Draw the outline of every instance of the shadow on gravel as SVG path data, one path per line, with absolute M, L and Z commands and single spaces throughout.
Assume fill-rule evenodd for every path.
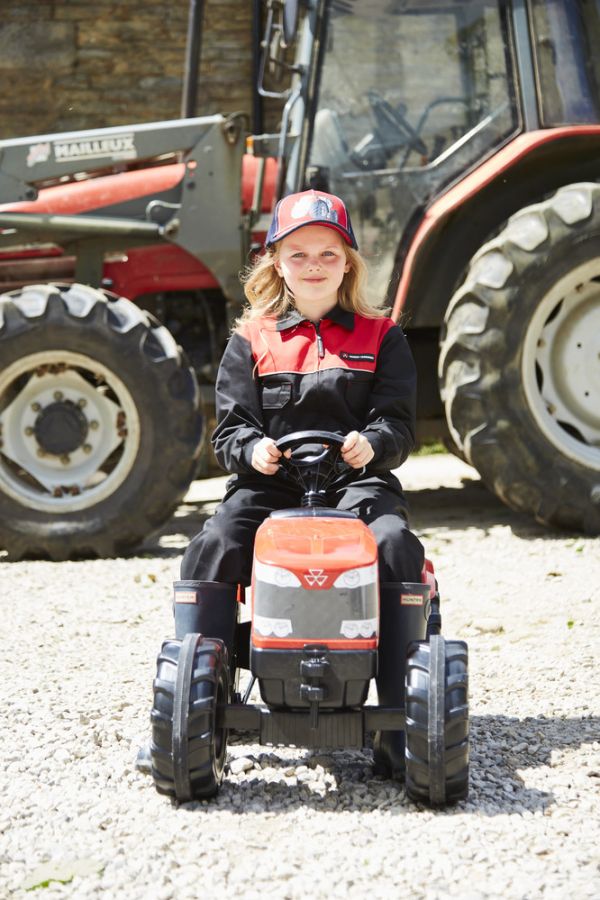
M 130 555 L 147 556 L 166 559 L 181 556 L 191 540 L 201 529 L 205 521 L 213 514 L 215 507 L 215 500 L 182 503 L 176 512 L 158 532 L 150 536 L 137 551 Z
M 600 718 L 591 716 L 587 718 L 516 717 L 500 716 L 473 716 L 470 725 L 470 798 L 465 808 L 472 807 L 488 815 L 517 813 L 547 809 L 557 803 L 553 790 L 559 782 L 562 789 L 569 786 L 569 776 L 560 772 L 560 764 L 552 753 L 578 749 L 582 744 L 596 741 L 600 732 Z M 528 788 L 522 776 L 524 772 L 537 768 L 546 768 L 547 790 Z M 594 769 L 586 770 L 592 791 L 600 786 L 600 765 Z M 571 765 L 567 771 L 574 771 Z
M 531 518 L 508 508 L 478 480 L 467 478 L 462 480 L 462 487 L 444 487 L 407 492 L 410 508 L 411 526 L 418 531 L 433 531 L 446 528 L 453 529 L 467 528 L 485 533 L 495 526 L 508 526 L 515 536 L 525 539 L 556 539 L 573 537 L 574 533 L 549 528 L 536 522 Z
M 499 525 L 508 526 L 514 534 L 523 539 L 555 539 L 574 537 L 572 532 L 550 530 L 524 515 L 513 511 L 500 502 L 479 480 L 463 479 L 462 487 L 427 489 L 407 492 L 410 508 L 411 525 L 418 532 L 430 533 L 434 538 L 436 529 L 453 529 L 467 528 L 487 534 L 492 527 Z M 138 553 L 160 558 L 179 557 L 193 536 L 198 533 L 206 519 L 211 515 L 219 498 L 212 494 L 209 500 L 183 503 L 174 515 L 159 532 L 148 539 Z
M 296 758 L 280 758 L 276 749 L 252 744 L 252 733 L 239 733 L 232 736 L 230 762 L 236 747 L 244 746 L 244 758 L 255 765 L 239 781 L 227 776 L 216 800 L 184 804 L 181 808 L 205 814 L 225 809 L 240 814 L 272 812 L 284 814 L 296 811 L 301 807 L 323 812 L 389 812 L 402 815 L 429 808 L 409 800 L 402 785 L 374 776 L 370 751 L 299 751 Z M 553 791 L 560 785 L 561 791 L 569 788 L 569 776 L 562 773 L 552 752 L 576 749 L 584 743 L 595 741 L 600 731 L 600 719 L 595 717 L 564 719 L 540 717 L 476 716 L 471 720 L 471 758 L 469 799 L 449 808 L 436 810 L 436 815 L 474 814 L 488 816 L 544 812 L 558 802 Z M 545 767 L 548 790 L 527 787 L 523 777 L 527 770 Z M 587 770 L 592 791 L 600 786 L 600 767 Z

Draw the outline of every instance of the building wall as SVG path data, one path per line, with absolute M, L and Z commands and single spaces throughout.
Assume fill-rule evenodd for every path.
M 7 0 L 3 0 L 0 33 L 0 138 L 14 137 L 176 118 L 180 112 L 188 18 L 189 0 Z M 238 111 L 251 112 L 252 49 L 251 0 L 206 0 L 197 114 Z

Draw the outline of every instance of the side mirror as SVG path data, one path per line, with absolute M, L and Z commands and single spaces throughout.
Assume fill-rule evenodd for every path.
M 285 0 L 283 8 L 282 17 L 283 43 L 287 46 L 293 43 L 297 32 L 299 8 L 299 0 Z

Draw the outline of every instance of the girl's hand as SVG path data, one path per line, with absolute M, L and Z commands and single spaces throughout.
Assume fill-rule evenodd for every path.
M 278 459 L 282 456 L 281 451 L 277 448 L 274 440 L 268 437 L 264 437 L 254 446 L 251 461 L 252 467 L 262 474 L 267 475 L 272 475 L 276 474 L 279 468 Z
M 356 431 L 351 431 L 345 438 L 344 444 L 342 445 L 341 452 L 344 462 L 353 468 L 361 468 L 369 463 L 374 458 L 374 451 L 370 443 L 367 438 Z

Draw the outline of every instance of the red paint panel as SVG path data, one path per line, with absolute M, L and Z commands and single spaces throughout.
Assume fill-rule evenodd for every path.
M 72 214 L 87 212 L 145 196 L 150 196 L 171 189 L 181 181 L 185 172 L 185 165 L 181 163 L 125 172 L 114 175 L 101 176 L 82 181 L 72 182 L 43 189 L 36 200 L 0 205 L 0 210 L 6 212 L 28 212 L 35 213 Z
M 95 177 L 80 181 L 48 187 L 41 190 L 37 199 L 33 201 L 22 201 L 0 205 L 0 210 L 7 212 L 18 212 L 72 214 L 90 211 L 145 196 L 151 196 L 171 189 L 181 182 L 185 174 L 185 163 L 178 163 Z M 241 207 L 244 213 L 251 208 L 259 159 L 246 153 L 242 162 L 242 186 Z M 267 213 L 273 208 L 278 165 L 276 159 L 268 158 L 266 162 L 261 211 Z
M 248 212 L 252 205 L 254 187 L 258 170 L 259 158 L 249 154 L 244 154 L 242 162 L 242 209 L 244 213 Z M 266 158 L 261 207 L 262 213 L 270 213 L 274 206 L 276 181 L 278 169 L 277 161 L 273 158 Z
M 302 585 L 306 584 L 303 575 L 310 569 L 323 569 L 325 573 L 339 574 L 349 569 L 371 565 L 377 561 L 377 545 L 373 534 L 362 521 L 321 517 L 316 518 L 298 518 L 267 520 L 258 529 L 255 542 L 255 558 L 264 564 L 283 567 L 297 575 Z
M 312 644 L 316 643 L 327 646 L 329 649 L 346 650 L 373 650 L 377 649 L 378 643 L 378 638 L 361 639 L 310 639 L 310 641 L 305 638 L 298 640 L 274 638 L 269 637 L 265 638 L 258 635 L 252 630 L 251 640 L 253 645 L 260 648 L 275 649 L 302 649 L 308 644 Z
M 121 259 L 105 262 L 103 275 L 112 282 L 110 289 L 116 293 L 134 299 L 142 294 L 163 291 L 180 291 L 218 288 L 219 284 L 212 273 L 195 257 L 176 245 L 168 244 L 160 244 L 143 247 L 133 248 Z
M 600 136 L 600 126 L 570 126 L 547 130 L 532 131 L 518 136 L 436 200 L 427 210 L 409 248 L 398 287 L 392 313 L 393 320 L 397 321 L 405 304 L 416 258 L 431 232 L 437 227 L 439 221 L 474 195 L 498 176 L 541 145 L 566 137 L 591 135 Z

